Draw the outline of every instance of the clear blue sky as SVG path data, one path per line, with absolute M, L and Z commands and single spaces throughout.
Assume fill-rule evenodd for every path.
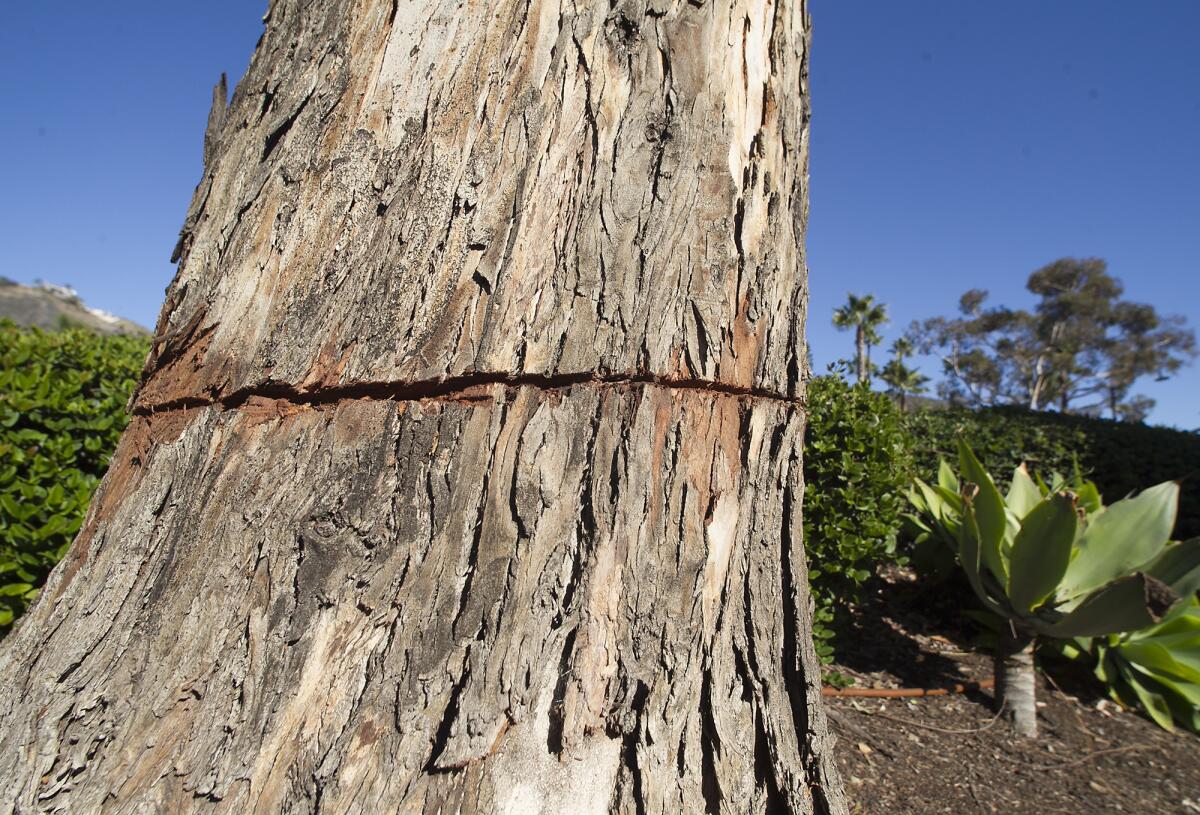
M 834 331 L 828 317 L 849 291 L 874 294 L 891 308 L 888 342 L 912 319 L 952 313 L 959 294 L 969 288 L 988 288 L 995 302 L 1028 307 L 1023 284 L 1030 271 L 1060 256 L 1104 256 L 1131 296 L 1200 325 L 1200 16 L 1200 0 L 1154 1 L 1136 4 L 1111 0 L 939 0 L 810 0 L 815 32 L 811 82 L 813 98 L 810 339 L 817 369 L 850 352 L 851 336 Z M 167 262 L 200 170 L 202 137 L 212 87 L 223 70 L 234 83 L 244 71 L 261 29 L 262 3 L 251 0 L 95 3 L 6 3 L 0 13 L 0 97 L 5 101 L 0 150 L 7 162 L 0 191 L 0 274 L 24 281 L 40 278 L 74 285 L 89 303 L 151 326 L 174 268 Z M 1152 422 L 1200 427 L 1200 366 L 1167 383 L 1144 383 L 1140 390 L 1160 400 Z

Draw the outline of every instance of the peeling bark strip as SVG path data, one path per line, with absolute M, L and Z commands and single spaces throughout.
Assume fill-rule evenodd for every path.
M 205 167 L 176 250 L 179 261 L 124 438 L 73 548 L 0 656 L 0 812 L 491 812 L 510 813 L 845 812 L 820 701 L 801 533 L 807 139 L 807 15 L 801 0 L 274 0 L 253 62 L 227 107 L 219 84 L 205 139 Z

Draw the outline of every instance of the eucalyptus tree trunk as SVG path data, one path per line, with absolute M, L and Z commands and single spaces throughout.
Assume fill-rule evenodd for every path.
M 1029 409 L 1033 411 L 1039 410 L 1041 406 L 1041 394 L 1045 381 L 1045 375 L 1044 371 L 1046 359 L 1044 354 L 1039 354 L 1036 361 L 1033 381 L 1030 394 Z
M 205 168 L 176 251 L 181 267 L 168 293 L 128 428 L 76 543 L 0 656 L 0 812 L 845 812 L 820 702 L 801 531 L 805 276 L 802 242 L 807 213 L 808 25 L 803 0 L 656 0 L 560 3 L 553 0 L 276 0 L 251 65 L 228 105 L 219 89 L 205 142 Z

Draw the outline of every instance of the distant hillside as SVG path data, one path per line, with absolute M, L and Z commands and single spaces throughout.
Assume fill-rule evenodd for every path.
M 74 290 L 66 286 L 59 286 L 40 282 L 32 286 L 22 285 L 0 275 L 0 319 L 9 319 L 21 326 L 33 326 L 47 330 L 56 330 L 68 325 L 83 327 L 104 334 L 146 335 L 151 333 L 142 326 L 104 311 L 88 307 Z

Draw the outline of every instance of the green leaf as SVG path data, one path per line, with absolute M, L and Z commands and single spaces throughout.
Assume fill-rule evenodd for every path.
M 1021 464 L 1014 471 L 1012 481 L 1005 501 L 1008 508 L 1015 514 L 1018 519 L 1023 519 L 1037 506 L 1042 502 L 1043 497 L 1037 486 L 1029 475 L 1025 465 Z
M 1072 611 L 1056 622 L 1047 623 L 1035 617 L 1034 627 L 1041 633 L 1056 638 L 1094 636 L 1132 631 L 1156 624 L 1162 617 L 1180 598 L 1163 583 L 1142 573 L 1137 573 L 1115 580 L 1090 595 Z
M 964 501 L 964 512 L 959 531 L 959 559 L 970 584 L 978 597 L 988 609 L 1006 618 L 1010 615 L 985 588 L 981 572 L 981 558 L 978 526 L 971 501 Z
M 1154 722 L 1167 731 L 1174 731 L 1173 717 L 1169 707 L 1163 697 L 1147 688 L 1133 672 L 1124 665 L 1118 665 L 1122 677 L 1135 694 L 1139 701 L 1141 706 Z
M 1006 508 L 1004 501 L 990 476 L 984 469 L 967 444 L 959 439 L 960 465 L 964 480 L 978 486 L 978 494 L 973 502 L 979 534 L 980 559 L 1003 586 L 1007 583 L 1007 567 L 1001 555 L 1001 545 L 1004 540 L 1007 523 Z
M 1062 583 L 1062 592 L 1064 597 L 1078 597 L 1130 572 L 1154 559 L 1166 545 L 1174 524 L 1180 486 L 1175 482 L 1166 482 L 1111 505 L 1091 521 L 1080 540 Z
M 1069 564 L 1078 524 L 1075 502 L 1068 494 L 1058 494 L 1040 502 L 1027 514 L 1014 542 L 1011 555 L 1008 595 L 1013 607 L 1020 612 L 1031 611 L 1054 593 Z
M 1128 637 L 1132 640 L 1139 639 L 1169 637 L 1182 637 L 1186 639 L 1200 636 L 1200 605 L 1194 598 L 1190 603 L 1185 605 L 1179 614 L 1173 615 L 1160 624 L 1152 628 L 1135 632 Z
M 27 583 L 12 583 L 6 585 L 0 586 L 0 597 L 17 596 L 23 595 L 35 587 Z
M 1075 485 L 1074 489 L 1077 495 L 1077 504 L 1084 509 L 1088 515 L 1093 514 L 1103 508 L 1102 498 L 1095 484 L 1089 481 Z
M 1118 650 L 1120 655 L 1129 661 L 1143 666 L 1157 673 L 1200 686 L 1200 653 L 1190 653 L 1185 649 L 1167 647 L 1162 643 L 1148 640 L 1123 644 Z
M 1154 560 L 1145 565 L 1143 571 L 1169 585 L 1180 596 L 1190 596 L 1200 590 L 1200 538 L 1194 538 L 1187 541 L 1167 545 Z
M 938 484 L 944 489 L 948 490 L 953 493 L 957 494 L 959 490 L 959 485 L 958 480 L 951 467 L 944 459 L 940 459 L 938 470 Z

